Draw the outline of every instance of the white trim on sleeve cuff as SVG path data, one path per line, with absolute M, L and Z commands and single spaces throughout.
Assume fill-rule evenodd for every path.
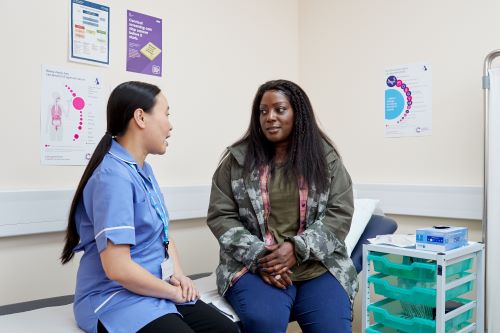
M 112 230 L 125 229 L 130 229 L 134 230 L 135 228 L 131 226 L 118 226 L 116 227 L 111 227 L 102 229 L 100 232 L 95 235 L 95 239 L 96 239 L 102 234 L 106 231 Z

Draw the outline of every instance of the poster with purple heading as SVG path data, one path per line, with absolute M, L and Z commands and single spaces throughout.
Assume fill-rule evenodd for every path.
M 127 10 L 127 52 L 126 71 L 158 76 L 162 76 L 162 19 L 132 11 Z

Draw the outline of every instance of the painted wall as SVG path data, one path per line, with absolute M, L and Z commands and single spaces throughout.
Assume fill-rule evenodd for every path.
M 4 105 L 4 121 L 0 134 L 2 162 L 0 166 L 0 190 L 74 189 L 83 171 L 82 167 L 49 167 L 40 165 L 39 136 L 41 65 L 48 64 L 94 71 L 104 76 L 109 91 L 120 82 L 128 80 L 142 80 L 157 84 L 165 91 L 171 107 L 171 118 L 174 128 L 166 156 L 152 156 L 149 160 L 152 164 L 161 186 L 175 186 L 208 185 L 223 149 L 242 135 L 248 124 L 251 102 L 259 84 L 278 76 L 298 81 L 298 1 L 282 0 L 233 1 L 229 0 L 143 1 L 121 0 L 101 1 L 111 7 L 111 67 L 105 68 L 67 62 L 69 1 L 63 0 L 43 2 L 31 0 L 21 4 L 5 1 L 0 2 L 0 12 L 4 13 L 4 26 L 12 30 L 4 35 L 3 43 L 10 51 L 2 47 L 0 92 Z M 0 305 L 74 293 L 75 274 L 77 266 L 75 262 L 63 268 L 57 261 L 63 242 L 62 232 L 40 235 L 0 238 Z M 126 13 L 128 9 L 163 18 L 163 56 L 164 76 L 160 79 L 125 71 L 126 37 Z M 177 221 L 172 222 L 173 235 L 181 251 L 185 271 L 189 274 L 215 270 L 219 249 L 203 219 Z
M 367 0 L 349 1 L 299 1 L 299 35 L 300 83 L 309 94 L 323 127 L 337 144 L 355 183 L 412 185 L 461 186 L 481 187 L 483 183 L 483 107 L 481 81 L 484 57 L 491 51 L 500 47 L 500 28 L 497 15 L 500 10 L 500 2 L 489 0 L 471 2 L 466 0 L 420 1 Z M 431 136 L 416 138 L 384 138 L 384 69 L 390 66 L 428 61 L 433 67 L 433 132 Z M 400 233 L 414 233 L 416 228 L 444 224 L 469 227 L 470 240 L 481 241 L 481 223 L 477 220 L 461 220 L 399 215 L 393 217 L 398 221 Z M 356 299 L 354 330 L 361 331 L 361 293 Z
M 500 10 L 500 2 L 492 0 L 476 1 L 459 0 L 423 1 L 364 0 L 352 1 L 299 1 L 299 34 L 300 82 L 309 93 L 323 126 L 336 142 L 356 183 L 407 184 L 423 184 L 465 186 L 482 186 L 483 150 L 483 111 L 481 82 L 483 61 L 488 52 L 499 47 L 500 27 L 497 14 Z M 416 138 L 384 138 L 384 69 L 390 66 L 428 61 L 433 67 L 433 132 L 431 136 Z
M 2 163 L 0 175 L 0 189 L 50 189 L 73 188 L 81 175 L 83 167 L 49 167 L 40 165 L 39 132 L 41 64 L 61 65 L 100 73 L 105 79 L 109 91 L 119 83 L 129 80 L 142 80 L 157 84 L 165 91 L 170 103 L 173 127 L 168 155 L 150 158 L 161 186 L 208 184 L 223 149 L 241 136 L 249 121 L 250 106 L 258 85 L 271 78 L 282 77 L 298 80 L 298 28 L 297 1 L 276 0 L 272 1 L 191 0 L 183 1 L 121 1 L 115 0 L 101 1 L 111 7 L 110 55 L 111 67 L 105 68 L 68 62 L 68 26 L 69 0 L 43 2 L 31 0 L 22 5 L 13 2 L 3 1 L 0 8 L 5 15 L 5 26 L 13 28 L 12 34 L 5 34 L 4 45 L 8 45 L 11 52 L 1 52 L 3 78 L 0 89 L 9 121 L 4 123 L 0 136 L 0 141 L 9 143 L 1 146 L 2 155 L 15 157 L 14 163 Z M 128 9 L 163 18 L 163 78 L 125 72 L 126 40 L 126 13 Z

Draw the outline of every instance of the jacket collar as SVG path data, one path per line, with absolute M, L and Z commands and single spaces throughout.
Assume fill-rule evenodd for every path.
M 230 153 L 236 160 L 239 165 L 242 166 L 244 165 L 245 157 L 247 152 L 248 146 L 249 145 L 245 142 L 239 144 L 231 146 L 227 148 Z

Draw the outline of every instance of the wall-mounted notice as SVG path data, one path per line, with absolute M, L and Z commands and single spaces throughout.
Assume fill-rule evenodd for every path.
M 127 71 L 158 76 L 162 76 L 162 19 L 128 10 L 127 13 L 127 62 L 126 69 Z
M 106 6 L 83 0 L 71 0 L 70 20 L 71 28 L 70 26 L 69 60 L 74 61 L 97 65 L 109 65 L 109 30 L 110 8 Z
M 385 70 L 384 84 L 385 88 L 385 137 L 420 136 L 430 135 L 432 131 L 432 75 L 430 64 L 420 63 L 392 67 Z
M 72 69 L 43 65 L 42 69 L 41 104 L 40 114 L 41 134 L 41 165 L 86 165 L 97 144 L 104 133 L 105 110 L 103 81 L 101 76 L 90 72 L 78 71 Z

